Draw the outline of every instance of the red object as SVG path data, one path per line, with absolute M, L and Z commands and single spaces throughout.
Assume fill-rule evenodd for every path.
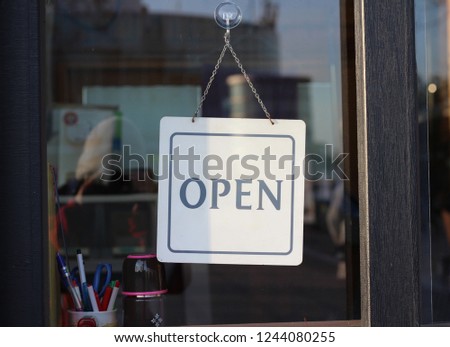
M 87 317 L 89 318 L 82 318 L 78 321 L 77 326 L 80 327 L 97 327 L 95 319 L 91 318 Z
M 78 123 L 78 115 L 74 112 L 67 112 L 64 116 L 64 123 L 69 126 L 74 125 Z
M 97 292 L 95 291 L 94 290 L 95 298 L 97 303 L 97 307 L 99 308 L 100 311 L 100 305 L 101 305 L 99 297 Z
M 100 305 L 99 308 L 100 311 L 106 311 L 110 300 L 113 288 L 110 286 L 109 285 L 106 289 Z

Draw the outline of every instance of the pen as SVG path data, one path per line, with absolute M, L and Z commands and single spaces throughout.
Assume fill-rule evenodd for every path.
M 100 311 L 106 311 L 110 300 L 113 289 L 115 286 L 115 281 L 111 281 L 110 283 L 105 290 L 104 296 L 103 296 L 100 307 Z
M 107 311 L 111 311 L 114 309 L 115 303 L 119 289 L 120 283 L 119 281 L 116 281 L 111 296 L 107 309 Z
M 99 310 L 93 287 L 91 286 L 93 285 L 89 285 L 87 288 L 92 307 L 94 312 L 98 312 Z
M 79 274 L 80 278 L 81 290 L 82 298 L 84 306 L 84 310 L 87 311 L 92 311 L 91 299 L 90 301 L 87 285 L 86 276 L 84 267 L 84 263 L 83 256 L 80 249 L 77 249 L 77 261 Z
M 75 307 L 76 310 L 80 311 L 82 310 L 82 306 L 80 301 L 73 286 L 70 278 L 70 274 L 61 255 L 57 251 L 56 256 L 56 257 L 60 273 L 63 277 L 63 282 L 70 294 L 74 303 Z
M 80 279 L 80 283 L 82 284 L 87 282 L 86 277 L 84 266 L 84 263 L 83 256 L 80 249 L 77 249 L 77 261 Z
M 94 293 L 96 301 L 97 306 L 99 311 L 100 311 L 100 302 L 101 304 L 100 299 L 98 294 L 95 290 L 94 288 Z
M 81 295 L 79 287 L 77 284 L 78 283 L 74 280 L 73 279 L 72 284 L 78 299 L 80 302 L 81 304 L 82 302 Z

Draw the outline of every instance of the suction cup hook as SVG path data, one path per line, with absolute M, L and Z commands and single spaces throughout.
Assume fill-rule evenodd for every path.
M 216 23 L 222 28 L 228 31 L 238 26 L 242 20 L 242 16 L 240 8 L 236 4 L 232 2 L 227 1 L 220 4 L 216 7 L 214 15 Z
M 219 4 L 216 8 L 214 13 L 215 21 L 222 28 L 227 30 L 224 36 L 225 44 L 222 50 L 212 73 L 198 105 L 197 109 L 192 118 L 192 122 L 195 122 L 195 119 L 201 110 L 221 63 L 227 50 L 229 50 L 241 72 L 259 104 L 272 125 L 275 124 L 271 117 L 271 116 L 260 97 L 232 46 L 230 42 L 230 30 L 238 26 L 242 19 L 242 14 L 240 8 L 233 2 L 226 1 Z

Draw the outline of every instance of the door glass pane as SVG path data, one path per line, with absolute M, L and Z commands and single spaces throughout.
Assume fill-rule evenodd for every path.
M 60 208 L 59 228 L 52 228 L 52 246 L 66 254 L 74 267 L 76 250 L 80 248 L 85 258 L 88 281 L 99 262 L 112 263 L 115 279 L 121 279 L 122 262 L 129 253 L 156 253 L 157 198 L 158 190 L 157 173 L 160 118 L 167 115 L 191 117 L 197 108 L 224 43 L 224 30 L 216 25 L 212 14 L 219 1 L 187 0 L 152 1 L 148 0 L 56 0 L 47 2 L 46 38 L 48 95 L 48 160 L 57 173 Z M 351 2 L 335 0 L 287 0 L 279 1 L 244 0 L 235 2 L 241 7 L 243 22 L 231 32 L 231 43 L 270 113 L 277 119 L 303 119 L 307 125 L 304 237 L 304 260 L 300 266 L 268 266 L 181 264 L 164 264 L 169 291 L 165 303 L 165 323 L 169 325 L 233 324 L 248 323 L 359 319 L 359 261 L 357 175 L 356 171 L 353 54 L 353 16 Z M 227 53 L 204 102 L 201 115 L 205 117 L 265 118 L 264 114 L 232 57 Z M 121 170 L 113 173 L 114 181 L 101 180 L 102 158 L 111 152 L 121 156 Z M 68 305 L 62 294 L 62 304 L 60 324 L 64 324 L 64 308 Z M 120 293 L 117 302 L 120 314 L 122 297 Z
M 423 154 L 422 167 L 430 169 L 425 176 L 429 181 L 430 188 L 428 201 L 428 194 L 424 194 L 424 201 L 427 205 L 423 212 L 423 219 L 430 222 L 431 234 L 424 238 L 422 271 L 425 275 L 423 290 L 428 297 L 426 302 L 433 302 L 427 310 L 430 317 L 427 322 L 437 322 L 450 321 L 450 123 L 449 119 L 450 91 L 449 87 L 450 75 L 450 46 L 449 42 L 450 34 L 450 0 L 421 0 L 416 2 L 416 21 L 417 55 L 419 78 L 418 92 L 420 109 L 420 126 L 425 135 L 421 137 L 421 150 Z

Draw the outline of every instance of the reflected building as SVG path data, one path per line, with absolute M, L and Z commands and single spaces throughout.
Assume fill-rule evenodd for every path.
M 103 4 L 96 7 L 89 2 L 61 0 L 55 2 L 51 48 L 53 52 L 54 101 L 61 103 L 82 103 L 82 87 L 97 85 L 107 86 L 120 85 L 202 85 L 204 73 L 212 71 L 224 42 L 223 38 L 224 32 L 215 22 L 213 18 L 169 13 L 154 13 L 136 1 L 114 1 L 92 2 Z M 250 72 L 277 75 L 279 67 L 278 58 L 278 39 L 274 24 L 272 9 L 257 23 L 241 23 L 239 27 L 232 30 L 232 44 L 245 66 Z M 237 66 L 228 53 L 222 64 L 224 68 Z M 115 7 L 113 3 L 128 4 Z
M 140 131 L 145 143 L 145 148 L 132 147 L 133 154 L 158 154 L 158 130 L 155 126 L 164 115 L 188 116 L 192 115 L 208 82 L 224 43 L 224 30 L 217 25 L 212 15 L 208 17 L 196 15 L 154 12 L 139 1 L 85 1 L 57 0 L 49 14 L 48 22 L 52 24 L 49 46 L 51 50 L 52 86 L 54 109 L 49 128 L 52 129 L 48 156 L 57 166 L 64 193 L 71 194 L 67 186 L 80 187 L 70 181 L 76 178 L 77 155 L 81 156 L 84 144 L 90 133 L 104 117 L 95 116 L 96 109 L 100 115 L 106 107 L 121 112 L 126 123 L 134 124 Z M 231 32 L 231 43 L 261 96 L 274 118 L 287 119 L 305 118 L 309 113 L 307 78 L 279 77 L 279 47 L 276 26 L 278 9 L 271 2 L 267 2 L 259 19 L 250 23 L 245 20 Z M 223 117 L 243 117 L 260 118 L 265 116 L 253 96 L 231 54 L 227 52 L 203 106 L 202 116 Z M 68 113 L 77 115 L 78 124 L 64 124 L 64 118 Z M 105 225 L 113 229 L 127 229 L 127 224 L 108 221 Z M 126 242 L 125 234 L 115 231 L 121 244 L 132 245 L 134 241 Z M 64 140 L 69 133 L 77 133 L 77 144 Z M 87 247 L 93 239 L 84 237 Z M 126 133 L 122 145 L 126 144 Z M 143 191 L 154 190 L 146 187 Z

